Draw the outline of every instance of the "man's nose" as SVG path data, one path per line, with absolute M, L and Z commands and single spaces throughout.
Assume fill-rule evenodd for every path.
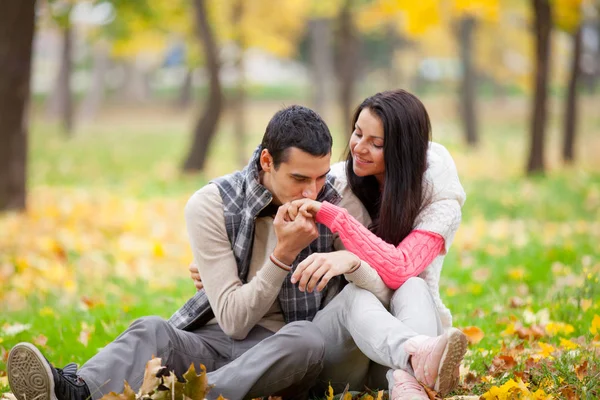
M 308 198 L 312 200 L 315 200 L 317 196 L 318 192 L 317 191 L 317 184 L 316 182 L 312 182 L 305 187 L 302 193 L 303 198 Z

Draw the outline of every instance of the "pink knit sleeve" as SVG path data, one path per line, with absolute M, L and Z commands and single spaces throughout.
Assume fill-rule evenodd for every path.
M 387 286 L 395 290 L 411 277 L 419 275 L 440 253 L 444 245 L 444 238 L 437 233 L 421 230 L 414 230 L 396 247 L 382 240 L 352 217 L 345 209 L 338 207 L 327 202 L 323 202 L 320 210 L 316 216 L 317 222 L 324 224 L 333 232 L 338 234 L 346 249 L 357 255 L 377 271 Z

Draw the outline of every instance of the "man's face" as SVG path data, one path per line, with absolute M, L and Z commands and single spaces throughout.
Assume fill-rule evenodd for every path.
M 273 195 L 273 204 L 280 205 L 295 200 L 304 198 L 315 199 L 325 184 L 326 176 L 329 171 L 331 154 L 321 157 L 312 155 L 297 148 L 294 147 L 287 149 L 287 157 L 286 161 L 280 163 L 276 170 L 272 158 L 267 149 L 263 149 L 260 158 L 261 166 L 264 172 L 263 180 L 263 184 Z

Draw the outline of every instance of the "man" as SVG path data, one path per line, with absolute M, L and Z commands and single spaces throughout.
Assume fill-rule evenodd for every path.
M 145 363 L 155 354 L 180 377 L 191 364 L 207 366 L 209 383 L 215 385 L 210 394 L 211 398 L 221 394 L 231 400 L 281 394 L 303 398 L 322 368 L 324 345 L 321 333 L 310 321 L 326 300 L 338 293 L 341 277 L 332 279 L 326 290 L 307 293 L 290 282 L 291 269 L 313 252 L 329 252 L 343 247 L 327 228 L 302 216 L 291 221 L 286 217 L 288 202 L 304 197 L 337 204 L 348 210 L 363 223 L 368 220 L 368 215 L 358 200 L 349 192 L 342 197 L 334 187 L 334 179 L 328 176 L 332 142 L 328 128 L 315 112 L 300 106 L 292 106 L 276 113 L 269 123 L 261 144 L 244 170 L 215 180 L 194 194 L 186 206 L 185 217 L 195 262 L 202 277 L 204 287 L 167 321 L 156 316 L 137 319 L 125 332 L 77 370 L 73 363 L 62 369 L 54 368 L 32 344 L 17 344 L 10 352 L 7 363 L 9 384 L 17 400 L 69 400 L 98 399 L 111 391 L 122 392 L 125 379 L 136 392 L 142 384 Z M 345 275 L 347 279 L 375 292 L 373 270 L 358 266 L 353 273 Z

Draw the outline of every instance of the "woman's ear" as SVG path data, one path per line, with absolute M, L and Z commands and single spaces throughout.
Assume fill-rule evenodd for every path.
M 264 149 L 261 151 L 260 158 L 260 164 L 263 171 L 267 172 L 271 172 L 274 166 L 273 159 L 268 150 L 269 149 Z

